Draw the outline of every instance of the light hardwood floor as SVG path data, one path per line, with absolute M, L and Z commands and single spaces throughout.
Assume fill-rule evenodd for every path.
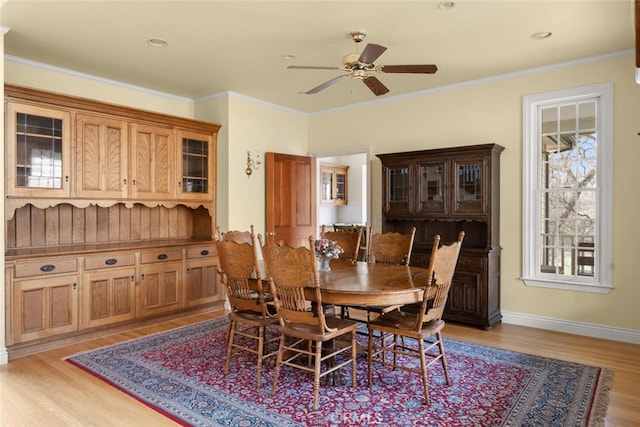
M 136 426 L 151 426 L 158 427 L 175 425 L 169 419 L 157 413 L 134 399 L 66 362 L 61 358 L 80 352 L 222 315 L 222 312 L 192 316 L 105 337 L 41 353 L 12 360 L 6 365 L 0 367 L 0 426 Z M 640 346 L 612 341 L 608 341 L 506 324 L 498 324 L 489 331 L 448 323 L 443 333 L 447 337 L 517 351 L 613 369 L 614 378 L 606 420 L 606 426 L 638 426 L 640 418 Z

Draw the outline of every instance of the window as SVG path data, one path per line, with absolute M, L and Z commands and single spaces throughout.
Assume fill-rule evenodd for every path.
M 605 293 L 611 289 L 612 179 L 612 110 L 613 84 L 603 84 L 523 97 L 523 280 L 527 285 Z

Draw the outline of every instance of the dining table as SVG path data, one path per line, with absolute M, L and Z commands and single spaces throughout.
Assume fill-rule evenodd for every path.
M 320 283 L 319 287 L 323 304 L 370 306 L 400 305 L 421 302 L 424 290 L 428 282 L 428 269 L 421 267 L 358 262 L 354 264 L 342 264 L 334 263 L 330 272 L 319 272 Z

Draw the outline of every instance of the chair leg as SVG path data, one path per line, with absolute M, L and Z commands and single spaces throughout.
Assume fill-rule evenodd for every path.
M 368 387 L 371 387 L 372 383 L 372 365 L 374 354 L 373 355 L 374 347 L 374 343 L 373 341 L 374 337 L 373 330 L 369 328 L 368 351 Z
M 398 339 L 398 335 L 394 334 L 393 355 L 393 370 L 397 369 L 397 363 Z M 404 337 L 402 337 L 402 344 L 404 347 Z
M 424 342 L 421 338 L 418 341 L 418 349 L 420 357 L 421 370 L 421 374 L 423 386 L 423 390 L 425 398 L 426 405 L 430 405 L 429 396 L 428 384 L 427 371 L 427 367 L 425 357 Z
M 226 378 L 230 365 L 231 357 L 233 345 L 235 334 L 235 329 L 238 322 L 230 321 L 227 339 L 228 344 L 227 355 L 224 371 L 224 375 Z
M 280 340 L 279 349 L 275 369 L 273 382 L 272 386 L 271 395 L 275 395 L 278 380 L 284 351 L 286 337 L 283 333 Z
M 436 335 L 438 342 L 438 346 L 440 351 L 441 357 L 441 361 L 447 385 L 451 385 L 451 383 L 447 365 L 444 347 L 441 334 L 439 331 Z
M 264 347 L 264 336 L 265 330 L 264 326 L 257 326 L 257 334 L 258 339 L 257 348 L 257 357 L 258 355 L 257 362 L 256 383 L 256 387 L 260 388 L 262 362 Z
M 356 387 L 357 385 L 356 371 L 357 357 L 357 348 L 356 335 L 356 331 L 352 331 L 352 347 L 351 351 L 352 361 L 352 387 Z
M 313 386 L 314 390 L 313 405 L 313 410 L 317 410 L 318 408 L 319 391 L 320 381 L 321 360 L 322 356 L 322 341 L 316 341 L 315 343 L 314 378 L 314 382 Z

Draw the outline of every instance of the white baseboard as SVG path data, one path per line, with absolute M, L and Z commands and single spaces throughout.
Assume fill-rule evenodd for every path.
M 526 314 L 502 311 L 502 322 L 505 323 L 531 327 L 597 338 L 606 339 L 634 344 L 640 344 L 640 330 L 621 328 L 597 324 L 585 323 L 553 318 L 537 316 Z
M 0 365 L 4 365 L 8 363 L 8 352 L 6 348 L 0 348 Z

